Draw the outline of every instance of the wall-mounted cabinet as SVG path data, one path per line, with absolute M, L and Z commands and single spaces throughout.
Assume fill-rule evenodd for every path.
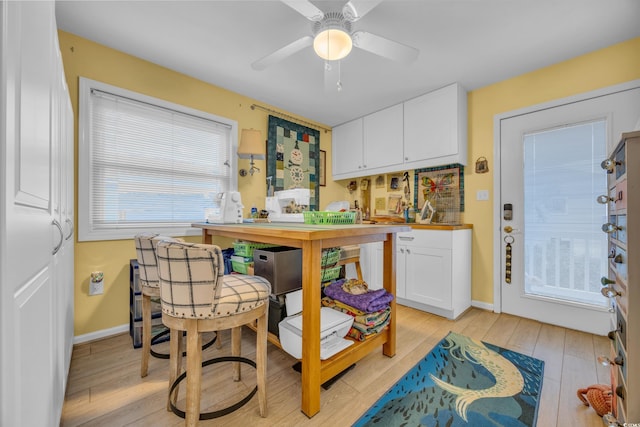
M 374 171 L 395 165 L 401 165 L 403 161 L 403 104 L 398 104 L 361 118 L 348 122 L 333 129 L 333 152 L 332 166 L 334 179 L 341 179 L 369 175 L 370 170 Z
M 404 103 L 404 144 L 405 168 L 417 168 L 437 166 L 456 163 L 467 165 L 467 93 L 459 84 L 453 84 L 410 100 Z
M 332 153 L 333 179 L 337 180 L 454 163 L 467 164 L 467 107 L 466 92 L 458 83 L 448 86 L 333 128 L 333 142 Z

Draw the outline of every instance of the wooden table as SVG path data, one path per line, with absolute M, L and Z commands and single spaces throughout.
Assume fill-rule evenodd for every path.
M 197 223 L 192 225 L 203 230 L 203 243 L 213 243 L 213 236 L 227 237 L 248 241 L 277 244 L 302 249 L 303 328 L 302 335 L 302 365 L 301 380 L 302 390 L 301 411 L 310 418 L 320 411 L 320 389 L 322 384 L 350 366 L 381 344 L 384 356 L 394 357 L 396 349 L 396 336 L 395 299 L 391 304 L 390 322 L 387 328 L 374 337 L 362 342 L 358 342 L 325 361 L 320 361 L 321 255 L 322 249 L 342 246 L 380 241 L 384 242 L 383 282 L 384 288 L 395 296 L 396 280 L 396 252 L 395 233 L 410 231 L 410 227 L 403 225 L 314 225 L 294 223 L 268 223 L 222 224 Z

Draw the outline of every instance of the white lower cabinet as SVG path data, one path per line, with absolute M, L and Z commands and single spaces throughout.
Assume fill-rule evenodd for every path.
M 397 233 L 396 276 L 396 293 L 397 303 L 415 308 L 451 319 L 455 319 L 471 306 L 471 229 L 436 230 L 422 229 L 413 229 L 411 232 Z M 361 245 L 360 261 L 364 279 L 372 290 L 382 288 L 382 242 Z M 347 270 L 347 277 L 353 277 L 348 269 Z

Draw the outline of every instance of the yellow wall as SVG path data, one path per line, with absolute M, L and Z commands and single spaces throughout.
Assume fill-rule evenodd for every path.
M 268 120 L 268 113 L 249 107 L 254 103 L 276 110 L 304 121 L 310 120 L 244 96 L 231 92 L 76 36 L 72 34 L 59 31 L 60 47 L 76 121 L 76 154 L 77 150 L 78 99 L 79 77 L 81 76 L 238 121 L 238 129 L 251 128 L 261 130 L 266 140 Z M 129 322 L 129 260 L 136 257 L 133 240 L 97 242 L 75 242 L 75 336 L 120 326 Z M 258 160 L 257 165 L 262 172 L 246 177 L 238 177 L 238 183 L 247 213 L 251 206 L 264 207 L 266 162 Z M 346 189 L 327 178 L 327 186 L 320 189 L 320 208 L 333 200 L 345 200 Z M 105 274 L 105 294 L 94 296 L 88 296 L 90 271 L 103 270 Z M 327 151 L 327 159 L 331 159 L 331 132 L 320 130 L 320 148 Z M 238 167 L 248 169 L 248 160 L 239 160 Z M 327 163 L 327 177 L 331 177 L 331 165 Z M 77 179 L 76 175 L 76 213 L 77 209 Z M 329 127 L 318 122 L 319 127 Z
M 473 234 L 472 300 L 493 304 L 493 197 L 487 202 L 479 202 L 475 200 L 477 190 L 488 189 L 493 194 L 494 146 L 494 115 L 578 94 L 640 78 L 640 37 L 631 40 L 504 81 L 472 91 L 468 95 L 468 108 L 469 162 L 465 170 L 465 206 L 464 221 L 474 225 Z M 475 174 L 474 169 L 475 160 L 482 155 L 488 159 L 490 172 L 485 174 Z
M 469 165 L 465 169 L 465 205 L 464 222 L 473 224 L 472 300 L 493 304 L 493 201 L 479 202 L 474 199 L 478 189 L 493 190 L 493 126 L 494 115 L 505 112 L 640 78 L 640 37 L 616 45 L 470 92 L 468 98 Z M 64 32 L 59 32 L 60 45 L 68 83 L 77 123 L 78 76 L 82 76 L 229 118 L 238 121 L 238 129 L 247 128 L 259 129 L 266 135 L 267 113 L 249 108 L 252 103 L 263 104 L 257 101 L 203 82 Z M 81 335 L 127 324 L 129 316 L 129 272 L 128 267 L 129 259 L 136 257 L 132 240 L 102 242 L 76 242 L 75 275 L 75 335 Z M 321 187 L 321 207 L 334 200 L 355 200 L 359 195 L 359 190 L 351 195 L 345 188 L 349 180 L 336 182 L 331 181 L 331 133 L 321 131 L 321 149 L 327 150 L 327 187 Z M 237 178 L 245 206 L 263 206 L 265 191 L 264 161 L 256 161 L 262 172 L 252 177 Z M 90 271 L 103 270 L 106 278 L 105 295 L 88 297 L 88 279 Z M 474 161 L 481 156 L 488 158 L 490 172 L 478 175 L 474 173 Z M 248 168 L 248 160 L 239 160 L 239 168 Z M 308 121 L 289 112 L 281 112 Z

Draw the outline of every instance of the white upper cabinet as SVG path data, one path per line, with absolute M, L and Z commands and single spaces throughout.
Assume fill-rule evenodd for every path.
M 453 84 L 410 100 L 404 103 L 404 141 L 405 163 L 412 168 L 437 166 L 455 163 L 467 165 L 467 97 L 466 92 L 459 84 Z M 420 166 L 411 166 L 414 163 Z
M 403 104 L 398 104 L 364 117 L 363 130 L 364 128 L 364 150 L 363 154 L 365 171 L 368 169 L 374 169 L 403 164 Z
M 457 83 L 448 86 L 333 128 L 333 179 L 338 180 L 383 173 L 399 172 L 403 170 L 445 165 L 454 163 L 467 164 L 467 100 L 466 91 Z
M 349 175 L 363 170 L 363 119 L 361 118 L 355 120 L 333 128 L 332 133 L 332 172 L 334 179 L 340 179 L 335 177 L 345 175 L 345 177 L 358 175 Z

